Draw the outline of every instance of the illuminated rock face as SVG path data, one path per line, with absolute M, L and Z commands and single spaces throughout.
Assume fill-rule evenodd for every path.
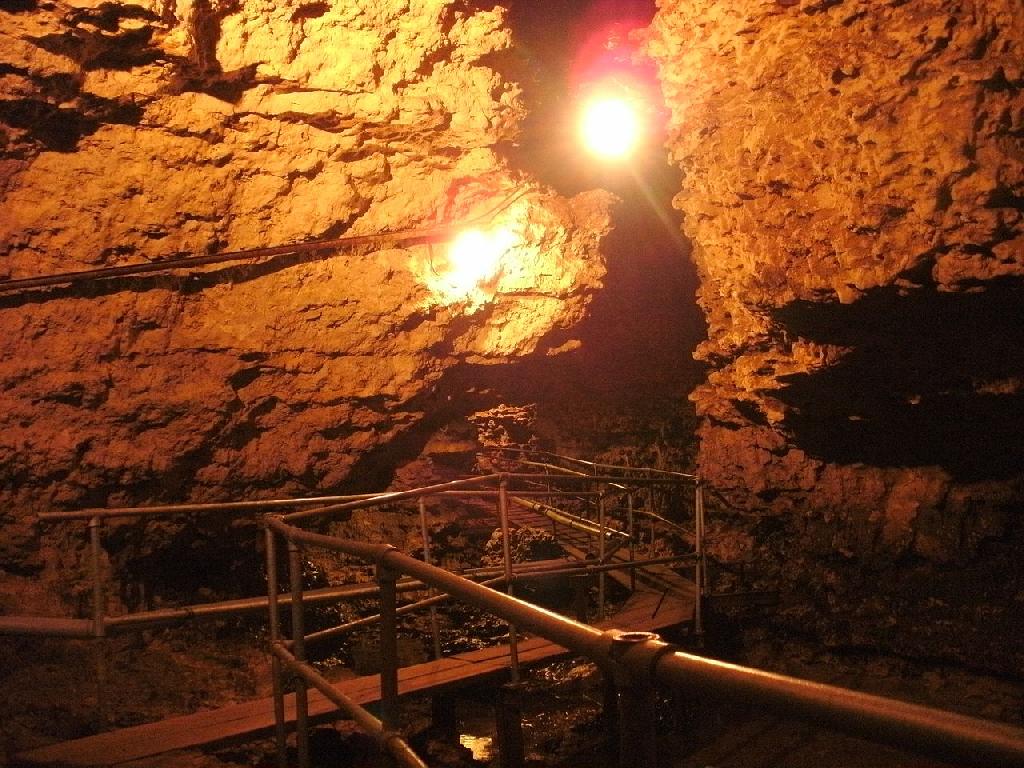
M 608 225 L 606 196 L 594 192 L 566 201 L 511 173 L 493 150 L 514 136 L 522 112 L 517 90 L 486 62 L 511 44 L 500 7 L 479 12 L 449 0 L 288 2 L 194 0 L 53 3 L 28 0 L 0 8 L 0 114 L 7 145 L 0 171 L 0 277 L 11 279 L 351 234 L 372 234 L 474 219 L 521 192 L 494 220 L 513 233 L 498 265 L 469 299 L 436 292 L 429 283 L 444 262 L 443 245 L 357 249 L 307 263 L 287 257 L 199 270 L 200 274 L 132 278 L 24 294 L 0 294 L 0 562 L 11 573 L 38 569 L 30 514 L 48 508 L 301 493 L 339 487 L 359 460 L 405 436 L 443 399 L 445 372 L 462 363 L 499 362 L 565 343 L 563 330 L 580 320 L 605 271 L 597 246 Z
M 671 115 L 669 151 L 686 174 L 676 202 L 694 245 L 710 339 L 697 352 L 714 370 L 692 396 L 702 417 L 700 469 L 723 492 L 730 510 L 717 512 L 715 552 L 724 563 L 722 588 L 736 585 L 739 563 L 746 563 L 745 586 L 783 591 L 779 621 L 833 642 L 962 661 L 997 670 L 1017 668 L 1023 657 L 1018 620 L 1024 585 L 1020 566 L 1024 409 L 1024 18 L 1012 0 L 949 2 L 691 0 L 663 3 L 651 31 L 649 50 L 657 58 Z

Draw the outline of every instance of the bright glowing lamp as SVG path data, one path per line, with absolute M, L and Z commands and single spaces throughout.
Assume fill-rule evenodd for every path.
M 515 243 L 515 235 L 508 229 L 501 228 L 488 232 L 477 229 L 466 230 L 458 235 L 448 248 L 446 266 L 441 276 L 449 293 L 457 295 L 469 295 L 476 287 L 496 276 L 502 255 Z
M 615 96 L 604 96 L 592 99 L 585 105 L 580 125 L 583 140 L 587 148 L 592 152 L 603 157 L 615 159 L 629 155 L 636 145 L 640 135 L 640 121 L 635 108 L 627 99 Z

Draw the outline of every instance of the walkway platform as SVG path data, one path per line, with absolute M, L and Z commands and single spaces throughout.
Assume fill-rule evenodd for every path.
M 46 746 L 15 755 L 12 766 L 111 766 L 175 751 L 240 743 L 272 734 L 274 726 L 273 703 L 270 697 Z M 401 695 L 439 692 L 508 676 L 508 646 L 503 645 L 455 655 L 399 669 L 399 688 Z M 694 607 L 692 587 L 689 594 L 680 594 L 674 590 L 668 595 L 643 590 L 634 593 L 617 614 L 594 626 L 642 631 L 654 631 L 691 621 Z M 519 641 L 520 663 L 526 665 L 551 661 L 568 653 L 565 649 L 543 638 L 536 637 Z M 361 704 L 371 704 L 379 700 L 380 675 L 369 675 L 339 682 L 335 687 Z M 309 708 L 312 721 L 322 722 L 334 719 L 336 708 L 316 690 L 310 690 Z M 291 723 L 294 719 L 294 696 L 286 696 L 286 716 Z

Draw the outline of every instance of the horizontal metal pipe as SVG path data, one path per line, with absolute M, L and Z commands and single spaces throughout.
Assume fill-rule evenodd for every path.
M 695 558 L 694 553 L 684 555 L 644 560 L 629 561 L 590 565 L 578 567 L 569 567 L 538 572 L 529 572 L 513 576 L 513 581 L 530 580 L 536 580 L 553 576 L 568 575 L 584 575 L 595 573 L 641 568 L 646 566 L 673 563 Z
M 792 716 L 862 738 L 976 766 L 1024 766 L 1024 732 L 1018 728 L 879 697 L 682 653 L 659 641 L 649 640 L 631 645 L 625 654 L 616 654 L 615 663 L 626 665 L 636 675 L 688 691 L 697 691 L 723 699 L 769 706 L 778 714 Z M 409 575 L 589 658 L 605 668 L 612 664 L 612 645 L 618 633 L 601 631 L 469 581 L 391 549 L 378 552 L 381 565 Z M 332 550 L 356 554 L 366 547 L 360 542 L 319 537 Z M 280 522 L 280 530 L 288 535 L 297 530 Z
M 590 573 L 642 567 L 646 565 L 665 564 L 693 558 L 693 554 L 640 561 L 598 565 L 595 560 L 582 562 L 577 565 L 559 568 L 551 567 L 533 569 L 523 568 L 524 564 L 513 565 L 513 581 L 541 580 L 555 576 L 574 575 L 585 575 Z M 352 630 L 371 625 L 379 621 L 379 613 L 310 634 L 305 637 L 307 642 L 315 642 L 340 636 Z M 441 594 L 399 607 L 396 614 L 403 615 L 447 601 L 451 596 L 447 594 Z M 500 574 L 496 577 L 479 582 L 483 586 L 496 586 L 506 581 L 501 568 L 486 569 Z M 425 585 L 417 581 L 421 589 Z
M 565 490 L 554 489 L 550 490 L 516 490 L 515 495 L 520 496 L 547 496 L 573 498 L 580 498 L 600 495 L 595 491 Z M 433 496 L 454 496 L 458 497 L 465 496 L 473 496 L 490 497 L 499 495 L 496 490 L 488 489 L 482 490 L 460 490 L 442 491 Z
M 47 511 L 38 513 L 37 518 L 42 522 L 51 523 L 95 518 L 136 517 L 214 512 L 279 510 L 294 507 L 313 507 L 327 504 L 324 508 L 286 515 L 285 519 L 293 521 L 337 511 L 434 495 L 497 495 L 497 488 L 482 487 L 468 490 L 464 487 L 496 481 L 500 475 L 487 475 L 469 479 L 404 491 L 387 493 L 369 493 L 312 497 L 225 502 L 190 503 L 150 506 Z M 594 492 L 553 489 L 551 491 L 529 490 L 516 491 L 516 496 L 581 496 L 598 495 Z M 552 476 L 552 480 L 564 479 L 595 480 L 593 476 L 580 474 L 576 475 Z M 542 476 L 526 474 L 509 475 L 513 479 L 537 479 Z M 362 505 L 357 502 L 371 502 Z
M 120 633 L 171 624 L 179 621 L 211 619 L 262 612 L 267 609 L 269 599 L 265 596 L 255 597 L 147 611 L 118 616 L 104 616 L 104 625 L 108 633 Z M 563 575 L 582 574 L 676 562 L 691 558 L 693 554 L 602 566 L 591 560 L 568 565 L 564 560 L 530 562 L 513 565 L 515 580 L 530 580 Z M 0 635 L 24 635 L 64 637 L 92 637 L 92 620 L 42 617 L 0 616 Z M 310 590 L 304 594 L 304 603 L 317 604 L 341 600 L 372 597 L 379 593 L 379 588 L 375 583 L 345 585 Z M 497 567 L 470 569 L 461 573 L 464 578 L 500 576 L 503 568 Z M 428 586 L 420 580 L 402 579 L 395 585 L 399 592 L 424 591 Z M 448 597 L 440 594 L 431 601 L 425 600 L 399 608 L 399 615 L 442 602 Z M 311 641 L 343 633 L 336 627 L 306 637 Z M 373 623 L 376 617 L 368 617 L 343 626 L 348 630 Z M 278 598 L 279 605 L 290 605 L 291 596 L 284 592 Z M 504 583 L 504 577 L 481 582 L 486 585 Z
M 45 287 L 120 277 L 139 276 L 161 272 L 284 255 L 302 254 L 381 242 L 407 242 L 416 240 L 425 242 L 446 237 L 452 232 L 450 228 L 432 228 L 385 235 L 362 235 L 214 254 L 173 258 L 154 261 L 47 275 L 28 278 L 0 281 L 0 292 L 21 291 Z
M 125 631 L 136 630 L 146 627 L 163 625 L 183 620 L 214 619 L 227 616 L 261 612 L 268 608 L 269 599 L 266 595 L 211 603 L 199 604 L 141 612 L 112 617 L 105 617 L 104 621 L 108 631 Z M 375 596 L 380 590 L 376 583 L 344 585 L 311 590 L 304 594 L 304 603 L 314 604 Z M 402 580 L 395 586 L 400 591 L 420 591 L 426 588 L 423 583 L 413 580 Z M 279 605 L 289 605 L 291 601 L 290 593 L 281 593 L 277 601 Z
M 451 223 L 425 228 L 361 235 L 348 235 L 337 238 L 204 255 L 164 259 L 154 261 L 10 280 L 0 280 L 0 292 L 21 291 L 50 286 L 69 284 L 108 278 L 134 276 L 282 255 L 304 254 L 368 244 L 410 242 L 434 242 L 450 237 L 456 227 L 468 226 L 493 217 L 528 190 L 524 188 L 508 196 L 490 210 L 471 220 L 457 224 Z
M 544 515 L 557 522 L 579 531 L 595 536 L 601 536 L 602 530 L 600 525 L 587 519 L 550 506 L 518 497 L 520 493 L 516 492 L 512 499 L 522 506 Z M 607 538 L 621 537 L 625 540 L 629 537 L 628 533 L 605 526 L 604 531 Z
M 439 494 L 444 491 L 477 488 L 494 491 L 488 484 L 495 484 L 503 480 L 538 480 L 538 475 L 529 473 L 496 473 L 413 489 L 379 494 L 369 498 L 331 505 L 319 509 L 299 511 L 284 515 L 282 519 L 291 523 L 344 511 L 370 507 Z M 624 480 L 621 476 L 601 476 L 577 474 L 562 474 L 558 475 L 544 476 L 544 480 L 568 482 L 601 482 L 614 483 Z M 643 485 L 674 484 L 687 484 L 689 480 L 678 478 L 668 478 L 657 480 L 642 478 L 631 478 L 634 484 Z
M 577 567 L 559 568 L 547 561 L 538 561 L 534 563 L 525 563 L 513 565 L 513 579 L 520 580 L 542 579 L 555 575 L 586 573 L 592 561 L 581 562 Z M 305 640 L 309 643 L 337 637 L 356 629 L 377 623 L 380 618 L 379 613 L 306 635 Z M 447 601 L 451 596 L 447 594 L 440 594 L 397 608 L 397 615 L 403 615 Z M 500 566 L 495 568 L 479 569 L 473 574 L 462 573 L 463 578 L 479 577 L 491 575 L 496 576 L 480 582 L 483 586 L 495 586 L 505 583 L 506 579 Z M 426 585 L 418 581 L 398 582 L 399 586 L 406 583 L 416 585 L 416 591 L 425 589 Z M 629 567 L 626 563 L 609 567 L 604 565 L 604 570 Z M 665 558 L 661 561 L 671 562 L 677 558 Z M 287 602 L 287 596 L 282 595 L 281 602 Z M 528 567 L 534 565 L 541 566 L 536 568 Z M 554 561 L 561 565 L 564 561 Z
M 306 635 L 305 639 L 307 643 L 314 643 L 320 641 L 339 637 L 353 630 L 378 623 L 381 618 L 381 614 L 375 614 Z M 440 604 L 450 599 L 450 594 L 439 594 L 422 600 L 399 607 L 396 611 L 396 616 L 402 616 L 426 608 Z M 504 576 L 500 576 L 480 583 L 486 586 L 492 586 L 506 582 Z
M 693 482 L 687 478 L 679 477 L 668 477 L 659 479 L 636 477 L 624 477 L 620 475 L 596 475 L 580 473 L 541 476 L 543 480 L 606 483 L 621 483 L 628 479 L 632 484 L 642 486 L 665 485 L 689 485 Z M 527 480 L 539 480 L 538 475 L 534 473 L 505 472 L 500 474 L 508 480 L 522 479 Z M 562 470 L 566 473 L 572 470 Z
M 512 447 L 494 447 L 489 450 L 500 452 L 509 452 L 537 456 L 544 456 L 559 460 L 598 468 L 622 470 L 628 472 L 645 472 L 670 476 L 688 480 L 697 480 L 697 475 L 647 467 L 627 467 L 619 465 L 603 464 L 551 452 Z M 556 465 L 550 465 L 555 469 L 565 469 Z
M 189 514 L 194 513 L 281 509 L 299 506 L 313 506 L 319 504 L 330 504 L 359 499 L 372 498 L 380 494 L 357 494 L 353 495 L 245 501 L 233 502 L 189 503 L 154 506 L 114 508 L 99 508 L 65 511 L 55 511 L 41 512 L 37 516 L 41 522 L 54 522 L 94 518 L 157 516 L 167 514 Z
M 388 545 L 373 545 L 358 541 L 339 539 L 305 532 L 274 518 L 268 518 L 267 523 L 288 539 L 371 560 L 400 573 L 416 577 L 421 581 L 477 607 L 487 610 L 530 631 L 537 632 L 570 649 L 588 656 L 600 655 L 598 646 L 603 645 L 603 634 L 598 630 L 481 585 L 401 553 Z
M 282 519 L 288 522 L 296 522 L 314 517 L 331 514 L 336 512 L 393 503 L 400 501 L 433 495 L 441 491 L 471 488 L 475 486 L 486 487 L 486 483 L 496 483 L 501 476 L 496 474 L 491 474 L 442 483 L 410 490 L 390 492 L 376 495 L 368 499 L 330 505 L 320 509 L 296 512 L 284 515 Z
M 158 626 L 185 620 L 215 619 L 226 616 L 260 612 L 266 609 L 269 601 L 266 595 L 233 600 L 177 607 L 103 618 L 109 632 L 133 631 L 152 626 Z M 376 596 L 380 587 L 373 583 L 354 585 L 346 585 L 310 590 L 304 594 L 304 603 L 315 604 Z M 578 567 L 561 568 L 539 561 L 515 566 L 517 578 L 540 578 L 553 574 L 585 572 L 592 561 L 581 561 Z M 398 592 L 415 592 L 427 589 L 427 585 L 417 580 L 401 580 L 395 585 Z M 467 578 L 501 574 L 501 566 L 464 571 L 461 575 Z M 18 624 L 12 621 L 10 634 L 60 635 L 59 631 L 50 632 L 44 629 L 33 632 L 19 632 L 15 628 Z M 423 601 L 399 608 L 399 613 L 407 613 L 406 608 L 427 607 L 430 603 Z M 279 605 L 290 605 L 291 594 L 281 593 L 278 598 Z M 90 620 L 66 620 L 44 619 L 48 622 L 71 621 L 76 628 L 81 621 L 90 626 Z M 0 634 L 4 634 L 4 620 L 9 617 L 0 617 Z M 678 558 L 665 558 L 648 564 L 673 561 Z M 503 578 L 481 582 L 487 584 L 504 582 Z M 362 619 L 354 624 L 372 623 Z M 612 568 L 626 568 L 627 563 Z M 566 561 L 556 561 L 561 565 Z
M 667 519 L 660 515 L 642 508 L 634 508 L 634 513 L 646 517 L 678 531 L 681 533 L 687 534 L 691 532 L 683 526 Z
M 734 665 L 676 651 L 667 653 L 657 648 L 648 648 L 646 653 L 637 653 L 630 662 L 629 652 L 622 661 L 639 674 L 651 674 L 658 682 L 728 700 L 761 705 L 773 711 L 858 737 L 927 755 L 945 762 L 977 766 L 1024 766 L 1024 731 L 1014 727 L 878 696 Z M 665 646 L 655 640 L 643 645 Z
M 363 707 L 339 691 L 325 678 L 307 664 L 299 662 L 290 652 L 279 643 L 271 644 L 271 650 L 282 662 L 287 669 L 321 692 L 330 701 L 349 717 L 383 749 L 393 756 L 400 764 L 409 768 L 427 768 L 426 764 L 421 760 L 398 733 L 385 730 L 382 722 Z
M 90 619 L 72 619 L 15 615 L 2 615 L 0 619 L 0 635 L 44 636 L 82 638 L 93 638 L 94 621 Z

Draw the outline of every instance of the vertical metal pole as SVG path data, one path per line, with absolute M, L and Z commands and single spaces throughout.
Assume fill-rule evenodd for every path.
M 105 622 L 106 600 L 102 569 L 102 546 L 101 537 L 103 521 L 99 516 L 92 516 L 88 522 L 90 546 L 90 577 L 92 581 L 92 596 L 93 648 L 96 678 L 97 711 L 101 724 L 105 727 L 107 716 L 107 663 Z
M 424 561 L 428 565 L 432 564 L 429 533 L 427 524 L 426 497 L 420 497 L 418 501 L 423 549 Z M 435 659 L 441 659 L 441 643 L 438 619 L 435 607 L 431 606 L 429 610 L 429 618 Z M 436 594 L 434 588 L 428 588 L 428 597 L 432 597 Z
M 267 579 L 269 636 L 271 645 L 275 645 L 280 642 L 280 614 L 278 596 L 279 591 L 275 534 L 269 526 L 264 527 L 265 536 L 266 574 Z M 271 667 L 275 724 L 275 743 L 278 768 L 287 768 L 284 690 L 280 657 L 271 653 Z
M 380 590 L 380 642 L 381 662 L 380 685 L 381 707 L 381 720 L 386 730 L 397 730 L 399 726 L 398 693 L 397 607 L 396 573 L 383 566 L 377 566 L 377 579 Z
M 695 543 L 696 565 L 695 569 L 696 599 L 694 611 L 694 632 L 699 636 L 704 633 L 703 618 L 703 604 L 706 588 L 706 571 L 704 547 L 704 497 L 703 486 L 699 478 L 696 483 L 695 498 Z
M 298 662 L 305 662 L 305 640 L 304 633 L 302 551 L 296 543 L 288 540 L 289 573 L 291 593 L 292 641 L 292 652 Z M 299 768 L 309 768 L 308 714 L 308 694 L 306 681 L 296 675 L 294 679 L 295 690 L 297 759 Z
M 633 495 L 632 491 L 627 492 L 627 506 L 629 541 L 629 557 L 630 561 L 635 561 L 636 557 L 636 546 Z M 629 568 L 630 586 L 631 592 L 636 590 L 636 568 Z
M 504 573 L 508 595 L 514 594 L 512 569 L 507 480 L 503 477 L 500 482 L 499 487 L 498 503 L 503 545 Z M 509 621 L 509 634 L 511 681 L 515 683 L 519 682 L 519 664 L 517 634 L 515 625 Z
M 599 561 L 603 566 L 606 557 L 605 498 L 606 485 L 600 484 L 598 488 L 598 522 L 599 532 L 598 555 Z M 598 575 L 598 606 L 597 615 L 598 621 L 603 621 L 605 617 L 606 579 L 606 572 L 602 570 Z
M 603 675 L 603 686 L 602 726 L 607 742 L 606 747 L 608 754 L 618 754 L 620 741 L 619 734 L 620 730 L 619 725 L 618 692 L 615 677 L 618 673 L 605 671 Z
M 657 717 L 656 692 L 650 681 L 639 677 L 620 664 L 613 673 L 617 690 L 619 751 L 619 768 L 657 768 Z M 660 639 L 657 634 L 646 632 L 625 632 L 613 640 L 611 652 L 615 656 L 625 652 L 631 644 Z
M 574 575 L 569 577 L 569 581 L 572 589 L 572 594 L 573 614 L 577 621 L 584 623 L 588 623 L 589 619 L 588 610 L 588 589 L 590 582 L 590 577 L 585 575 Z
M 649 517 L 649 557 L 653 558 L 656 557 L 655 532 L 655 526 L 654 517 Z M 660 510 L 655 510 L 655 486 L 648 487 L 647 502 L 647 509 L 652 512 L 656 513 Z
M 519 699 L 520 694 L 516 683 L 500 686 L 495 707 L 495 721 L 499 753 L 499 768 L 524 768 L 525 754 L 523 739 L 521 706 Z

